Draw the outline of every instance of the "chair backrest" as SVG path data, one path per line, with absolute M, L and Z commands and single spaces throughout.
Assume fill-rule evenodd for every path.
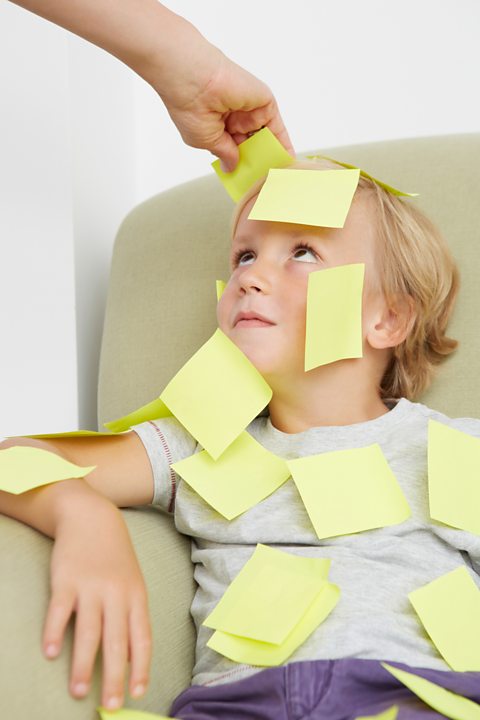
M 215 310 L 216 302 L 215 280 L 228 278 L 229 225 L 233 204 L 213 174 L 177 187 L 152 198 L 134 209 L 120 226 L 114 249 L 101 353 L 98 404 L 99 425 L 127 413 L 157 397 L 170 378 L 213 332 L 216 326 Z M 480 362 L 480 163 L 480 134 L 407 139 L 323 150 L 325 154 L 359 166 L 383 180 L 404 190 L 419 193 L 418 203 L 442 230 L 460 267 L 462 286 L 449 333 L 460 341 L 459 349 L 441 368 L 434 383 L 421 400 L 453 416 L 480 416 L 480 389 L 476 386 Z

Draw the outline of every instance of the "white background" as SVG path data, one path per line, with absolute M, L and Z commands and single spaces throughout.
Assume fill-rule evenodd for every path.
M 185 147 L 154 91 L 119 62 L 93 46 L 5 1 L 0 0 L 0 297 L 1 316 L 0 379 L 0 435 L 96 427 L 96 381 L 103 312 L 111 250 L 116 229 L 127 212 L 139 202 L 171 186 L 211 172 L 209 153 Z M 480 3 L 476 0 L 348 0 L 244 1 L 235 4 L 224 0 L 173 0 L 165 4 L 194 23 L 205 36 L 234 60 L 271 85 L 297 151 L 394 138 L 480 131 L 479 73 L 480 63 Z

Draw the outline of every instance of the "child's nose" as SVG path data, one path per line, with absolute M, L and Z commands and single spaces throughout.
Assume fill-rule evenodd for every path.
M 258 259 L 250 265 L 246 266 L 240 277 L 240 287 L 245 292 L 261 292 L 268 293 L 271 289 L 273 281 L 273 271 L 269 264 Z

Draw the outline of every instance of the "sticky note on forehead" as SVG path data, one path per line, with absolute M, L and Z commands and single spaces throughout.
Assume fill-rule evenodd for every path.
M 193 355 L 168 384 L 160 397 L 171 412 L 197 440 L 215 461 L 270 401 L 272 394 L 271 389 L 253 365 L 237 346 L 218 329 L 211 338 Z
M 337 170 L 308 170 L 306 169 L 271 169 L 267 178 L 248 217 L 257 220 L 271 221 L 337 228 L 343 227 L 357 187 L 360 173 L 359 169 Z
M 238 202 L 241 198 L 255 182 L 267 174 L 270 168 L 281 168 L 289 165 L 295 160 L 286 150 L 273 133 L 267 128 L 263 128 L 238 146 L 239 154 L 239 161 L 234 171 L 230 173 L 224 173 L 221 169 L 219 160 L 214 161 L 212 165 L 217 175 L 234 202 Z
M 348 358 L 359 358 L 363 356 L 362 339 L 362 300 L 365 264 L 359 263 L 335 267 L 310 273 L 308 281 L 306 323 L 305 362 L 305 372 L 316 367 Z

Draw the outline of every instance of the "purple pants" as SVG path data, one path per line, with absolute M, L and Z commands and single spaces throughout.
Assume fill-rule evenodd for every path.
M 399 707 L 398 720 L 432 720 L 443 716 L 425 704 L 381 666 L 378 660 L 340 659 L 299 662 L 280 667 L 270 668 L 239 681 L 213 686 L 192 686 L 178 696 L 172 706 L 170 713 L 173 717 L 183 720 L 352 720 L 358 716 L 375 715 L 394 705 Z M 462 673 L 410 667 L 399 663 L 391 663 L 398 667 L 419 675 L 458 694 L 480 703 L 480 672 L 468 672 Z

